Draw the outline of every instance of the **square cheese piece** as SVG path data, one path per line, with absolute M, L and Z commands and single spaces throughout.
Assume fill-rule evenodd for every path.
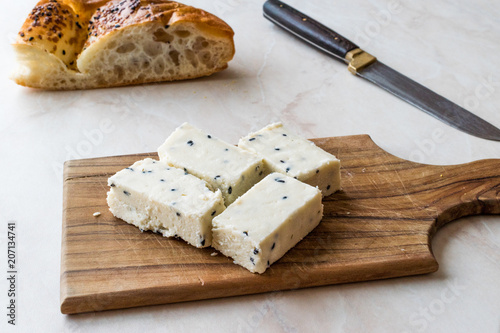
M 273 172 L 279 172 L 299 180 L 308 184 L 319 188 L 322 192 L 323 196 L 327 196 L 335 192 L 340 189 L 340 162 L 337 158 L 318 147 L 313 143 L 288 131 L 281 123 L 275 123 L 245 137 L 240 140 L 238 146 L 243 149 L 256 153 L 264 159 L 266 168 Z
M 222 196 L 220 191 L 214 192 L 209 189 L 204 181 L 179 169 L 171 167 L 164 163 L 149 158 L 135 163 L 130 167 L 120 171 L 108 179 L 109 191 L 107 197 L 109 207 L 114 216 L 136 226 L 142 230 L 149 230 L 160 233 L 165 237 L 178 236 L 195 247 L 206 247 L 212 244 L 212 219 L 225 209 Z
M 213 220 L 213 239 L 212 246 L 227 256 L 233 258 L 235 263 L 241 265 L 252 272 L 263 273 L 269 266 L 280 258 L 318 225 L 323 215 L 322 195 L 318 189 L 287 176 L 273 172 L 253 187 Z
M 229 144 L 206 133 L 188 123 L 184 123 L 172 133 L 158 150 L 160 160 L 172 166 L 182 169 L 204 180 L 215 189 L 220 189 L 224 198 L 227 207 L 255 184 L 264 178 L 266 174 L 262 158 L 254 154 Z

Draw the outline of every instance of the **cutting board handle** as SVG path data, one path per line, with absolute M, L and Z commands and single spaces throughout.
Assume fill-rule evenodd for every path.
M 500 214 L 500 159 L 491 159 L 489 160 L 482 160 L 465 164 L 445 167 L 438 177 L 445 178 L 448 174 L 454 181 L 448 181 L 443 190 L 450 195 L 436 196 L 432 204 L 438 209 L 438 215 L 436 219 L 436 230 L 449 222 L 465 216 L 487 214 Z
M 447 223 L 466 216 L 500 214 L 500 159 L 486 159 L 463 164 L 443 166 L 422 164 L 406 160 L 390 154 L 380 147 L 367 135 L 349 137 L 359 142 L 350 143 L 358 146 L 362 146 L 365 153 L 369 151 L 370 157 L 363 160 L 370 161 L 375 165 L 367 164 L 363 169 L 375 171 L 366 175 L 367 179 L 357 179 L 356 182 L 363 183 L 378 184 L 372 189 L 376 191 L 380 189 L 381 193 L 371 194 L 374 196 L 391 193 L 393 200 L 401 203 L 408 202 L 406 215 L 433 222 L 429 227 L 429 241 L 436 232 Z M 349 175 L 343 175 L 343 179 L 349 179 Z M 393 186 L 392 190 L 384 186 Z M 378 166 L 381 161 L 383 161 L 382 167 Z M 321 139 L 315 139 L 321 144 Z M 363 163 L 358 160 L 355 164 Z M 388 177 L 394 179 L 388 181 Z M 388 168 L 391 172 L 387 173 Z

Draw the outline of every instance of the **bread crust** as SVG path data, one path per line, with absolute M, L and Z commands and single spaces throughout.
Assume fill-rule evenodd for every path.
M 57 87 L 45 84 L 51 80 L 44 80 L 43 73 L 27 75 L 28 69 L 33 66 L 33 61 L 24 61 L 24 70 L 13 74 L 12 79 L 21 85 L 49 89 L 84 89 L 126 85 L 162 81 L 173 81 L 210 75 L 227 67 L 227 63 L 234 55 L 233 29 L 221 19 L 203 10 L 172 1 L 162 0 L 41 0 L 35 7 L 23 25 L 14 47 L 19 56 L 20 62 L 28 58 L 21 53 L 28 53 L 26 46 L 36 48 L 45 52 L 45 56 L 38 52 L 30 52 L 40 57 L 49 56 L 57 58 L 48 60 L 54 72 L 58 59 L 64 66 L 57 71 L 67 71 L 68 83 Z M 171 77 L 133 79 L 126 82 L 106 82 L 99 84 L 95 82 L 95 78 L 90 78 L 87 85 L 83 77 L 74 75 L 81 73 L 91 76 L 93 74 L 82 71 L 81 65 L 88 61 L 80 61 L 83 53 L 92 48 L 97 49 L 104 44 L 117 34 L 133 27 L 139 27 L 153 24 L 167 29 L 179 25 L 195 26 L 200 34 L 224 43 L 228 51 L 211 70 L 200 71 L 199 75 L 191 73 L 175 75 Z M 71 84 L 75 80 L 79 82 Z

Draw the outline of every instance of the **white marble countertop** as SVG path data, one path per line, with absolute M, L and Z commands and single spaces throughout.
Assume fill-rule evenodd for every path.
M 7 275 L 7 221 L 16 221 L 18 249 L 17 326 L 7 325 L 7 280 L 0 278 L 0 331 L 41 332 L 179 331 L 258 332 L 361 332 L 365 331 L 430 332 L 500 332 L 500 218 L 496 216 L 469 217 L 447 225 L 431 241 L 441 269 L 428 275 L 283 292 L 277 295 L 265 294 L 71 316 L 61 315 L 59 308 L 59 287 L 62 205 L 62 165 L 64 160 L 155 151 L 172 130 L 184 121 L 191 122 L 230 142 L 273 121 L 281 120 L 293 130 L 306 137 L 318 137 L 369 134 L 377 144 L 389 152 L 405 159 L 432 164 L 456 164 L 480 159 L 500 157 L 500 143 L 472 137 L 450 127 L 349 73 L 344 65 L 321 53 L 276 27 L 262 17 L 262 1 L 224 0 L 193 0 L 189 2 L 223 17 L 234 29 L 237 52 L 228 69 L 209 78 L 182 82 L 102 90 L 67 92 L 43 92 L 20 87 L 6 78 L 11 67 L 9 46 L 33 4 L 33 0 L 21 0 L 1 14 L 0 117 L 0 213 L 1 275 Z M 334 28 L 392 67 L 454 101 L 499 127 L 500 83 L 500 3 L 489 0 L 423 1 L 409 3 L 397 0 L 309 1 L 287 0 L 290 4 Z M 106 121 L 112 125 L 105 129 L 100 128 Z

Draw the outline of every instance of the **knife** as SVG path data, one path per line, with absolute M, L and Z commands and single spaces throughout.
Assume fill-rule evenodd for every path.
M 288 5 L 278 0 L 268 0 L 264 5 L 264 17 L 286 30 L 348 65 L 348 70 L 353 74 L 361 77 L 369 81 L 449 125 L 464 132 L 484 139 L 500 141 L 500 130 L 496 127 L 447 99 L 385 65 L 370 54 L 362 50 L 354 43 L 318 22 Z

